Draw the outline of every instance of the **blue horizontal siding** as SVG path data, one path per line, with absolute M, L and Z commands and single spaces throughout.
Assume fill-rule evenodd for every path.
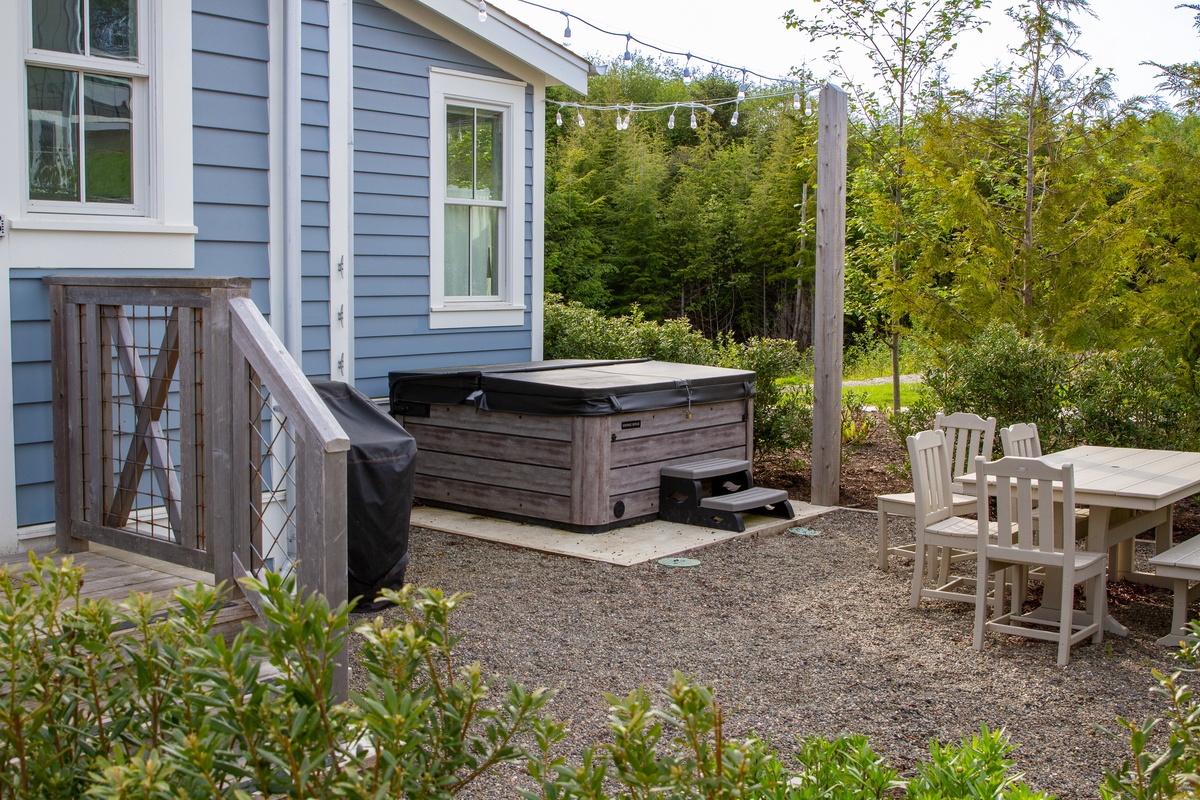
M 510 77 L 494 65 L 369 0 L 356 0 L 354 8 L 354 216 L 356 381 L 368 394 L 386 394 L 386 371 L 406 367 L 477 364 L 529 359 L 531 349 L 529 313 L 522 325 L 504 329 L 431 331 L 429 327 L 429 172 L 430 144 L 429 70 L 432 65 L 497 77 Z M 529 89 L 524 116 L 525 168 L 526 300 L 528 308 L 532 261 L 533 97 Z

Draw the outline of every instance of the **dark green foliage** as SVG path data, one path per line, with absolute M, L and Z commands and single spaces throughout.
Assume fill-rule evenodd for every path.
M 124 605 L 80 599 L 81 569 L 31 557 L 29 572 L 19 575 L 0 570 L 0 682 L 7 690 L 0 705 L 0 756 L 10 767 L 0 774 L 0 798 L 121 798 L 127 800 L 210 797 L 451 797 L 498 763 L 523 757 L 516 738 L 527 734 L 550 695 L 511 684 L 496 698 L 477 665 L 456 665 L 447 619 L 462 598 L 410 587 L 387 595 L 407 618 L 402 628 L 387 628 L 379 620 L 359 628 L 367 689 L 351 703 L 337 703 L 332 696 L 333 669 L 347 636 L 347 607 L 332 608 L 320 597 L 297 598 L 294 583 L 272 574 L 248 587 L 260 594 L 268 626 L 247 629 L 230 643 L 212 632 L 220 594 L 200 586 L 175 594 L 179 606 L 164 617 L 162 605 L 136 594 Z M 260 666 L 268 662 L 280 677 L 260 683 Z
M 948 411 L 967 411 L 997 418 L 998 428 L 1024 421 L 1037 423 L 1045 452 L 1083 444 L 1182 450 L 1200 450 L 1200 397 L 1192 392 L 1180 367 L 1156 347 L 1139 347 L 1120 352 L 1070 353 L 1036 336 L 1024 338 L 1011 326 L 993 325 L 965 343 L 948 347 L 942 357 L 925 370 L 925 378 L 938 406 Z
M 1104 353 L 1084 358 L 1077 367 L 1071 389 L 1070 405 L 1074 412 L 1068 417 L 1075 441 L 1091 444 L 1178 450 L 1200 450 L 1200 397 L 1188 391 L 1178 379 L 1171 364 L 1160 350 L 1148 347 L 1139 347 L 1120 353 Z
M 939 359 L 925 370 L 925 380 L 946 412 L 966 411 L 985 417 L 996 416 L 998 429 L 1021 421 L 1037 423 L 1044 451 L 1060 449 L 1068 439 L 1062 414 L 1071 364 L 1067 354 L 1038 337 L 1023 337 L 1015 328 L 1005 325 L 991 325 L 975 337 L 962 343 L 949 346 Z
M 626 316 L 608 317 L 577 302 L 562 302 L 561 298 L 549 294 L 546 299 L 544 356 L 548 359 L 569 358 L 617 359 L 640 358 L 750 370 L 756 372 L 755 423 L 756 446 L 768 451 L 784 451 L 811 442 L 811 393 L 805 406 L 805 395 L 784 390 L 776 381 L 796 373 L 801 359 L 793 341 L 753 337 L 743 343 L 723 335 L 714 341 L 707 340 L 684 319 L 671 319 L 660 322 L 647 320 L 639 307 Z

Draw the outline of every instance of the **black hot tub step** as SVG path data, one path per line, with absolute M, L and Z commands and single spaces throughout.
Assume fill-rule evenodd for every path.
M 727 459 L 714 458 L 692 462 L 662 466 L 659 473 L 663 476 L 699 480 L 750 471 L 750 462 L 745 460 Z
M 789 504 L 787 491 L 763 487 L 757 487 L 734 493 L 702 498 L 700 502 L 700 507 L 723 511 L 736 512 L 763 508 L 763 507 Z M 791 518 L 791 512 L 786 518 Z

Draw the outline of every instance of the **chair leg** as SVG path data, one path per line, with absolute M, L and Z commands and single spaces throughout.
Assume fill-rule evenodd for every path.
M 1106 585 L 1103 573 L 1094 577 L 1090 582 L 1091 587 L 1088 596 L 1088 612 L 1091 618 L 1097 625 L 1097 630 L 1091 638 L 1092 644 L 1099 644 L 1103 642 L 1105 625 L 1106 604 Z
M 1028 595 L 1029 569 L 1024 566 L 1017 566 L 1013 568 L 1013 590 L 1014 610 L 1018 612 L 1023 607 Z
M 981 651 L 983 646 L 987 601 L 987 562 L 985 553 L 979 552 L 977 560 L 976 593 L 976 600 L 974 626 L 974 647 L 975 651 Z
M 885 570 L 888 568 L 888 516 L 884 509 L 882 500 L 877 502 L 878 526 L 878 558 L 877 563 L 879 568 Z
M 938 574 L 938 586 L 945 586 L 949 581 L 949 572 L 953 554 L 953 548 L 947 547 L 942 548 L 938 548 L 934 551 L 940 559 Z
M 1058 653 L 1058 666 L 1063 667 L 1068 666 L 1070 653 L 1070 639 L 1072 631 L 1073 620 L 1074 584 L 1068 580 L 1064 569 L 1062 585 Z
M 926 550 L 922 534 L 918 532 L 914 554 L 913 575 L 910 604 L 912 608 L 918 608 L 920 604 L 921 591 L 923 586 L 926 554 Z

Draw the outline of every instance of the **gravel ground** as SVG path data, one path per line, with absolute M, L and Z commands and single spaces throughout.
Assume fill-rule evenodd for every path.
M 904 774 L 927 755 L 929 740 L 958 741 L 983 725 L 1004 727 L 1018 746 L 1013 758 L 1032 786 L 1065 798 L 1095 798 L 1103 770 L 1117 768 L 1128 753 L 1127 740 L 1114 734 L 1117 715 L 1140 721 L 1161 709 L 1150 694 L 1152 668 L 1169 669 L 1169 651 L 1154 643 L 1169 627 L 1170 599 L 1167 591 L 1113 586 L 1111 612 L 1131 628 L 1131 636 L 1076 646 L 1067 669 L 1056 667 L 1054 644 L 990 635 L 982 654 L 972 650 L 972 604 L 926 601 L 918 611 L 908 608 L 909 565 L 894 558 L 887 573 L 873 566 L 875 515 L 841 510 L 809 523 L 821 537 L 778 535 L 714 545 L 689 554 L 703 562 L 694 569 L 670 569 L 652 563 L 624 568 L 414 529 L 408 581 L 474 595 L 457 616 L 463 663 L 478 660 L 485 671 L 558 691 L 549 713 L 571 725 L 562 753 L 570 759 L 587 743 L 607 738 L 605 692 L 623 695 L 641 685 L 660 688 L 677 668 L 712 686 L 726 714 L 728 736 L 757 732 L 786 754 L 797 737 L 855 732 L 868 735 L 875 749 Z M 512 772 L 477 788 L 476 797 L 514 797 Z M 896 538 L 912 537 L 911 520 L 893 519 Z

